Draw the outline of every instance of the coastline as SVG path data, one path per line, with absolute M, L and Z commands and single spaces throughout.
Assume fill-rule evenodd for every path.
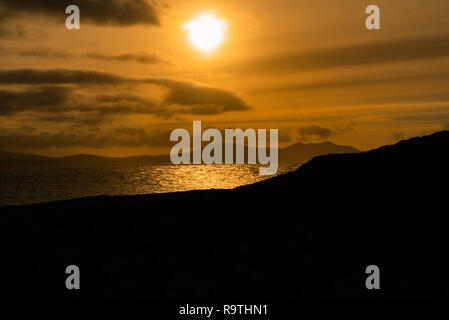
M 446 296 L 448 284 L 441 276 L 449 266 L 443 254 L 449 241 L 448 225 L 444 221 L 448 186 L 442 183 L 449 175 L 447 167 L 448 153 L 440 146 L 449 141 L 449 131 L 427 137 L 418 138 L 365 153 L 321 156 L 314 159 L 293 172 L 251 185 L 229 190 L 210 190 L 136 196 L 98 197 L 0 209 L 1 233 L 5 262 L 1 271 L 9 276 L 1 289 L 3 294 L 22 297 L 93 298 L 139 298 L 155 300 L 187 301 L 260 298 L 266 300 L 341 298 L 375 299 L 380 298 L 430 298 Z M 374 262 L 389 274 L 382 281 L 383 289 L 374 294 L 364 288 L 365 267 Z M 65 290 L 63 269 L 70 264 L 80 265 L 84 287 L 80 294 Z

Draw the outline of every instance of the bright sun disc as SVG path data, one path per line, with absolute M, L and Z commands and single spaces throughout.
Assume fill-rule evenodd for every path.
M 189 31 L 189 37 L 191 42 L 193 46 L 201 50 L 208 51 L 213 49 L 219 46 L 223 41 L 225 31 L 226 27 L 226 21 L 215 18 L 213 15 L 204 15 L 187 23 L 187 24 L 183 27 Z

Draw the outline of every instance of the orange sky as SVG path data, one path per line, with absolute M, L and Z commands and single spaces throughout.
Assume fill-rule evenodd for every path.
M 430 3 L 421 0 L 393 1 L 382 0 L 368 1 L 281 0 L 277 1 L 252 0 L 200 1 L 185 0 L 148 2 L 157 14 L 159 25 L 143 14 L 139 17 L 132 9 L 119 11 L 122 18 L 102 17 L 100 13 L 91 14 L 85 0 L 78 2 L 81 12 L 81 30 L 69 31 L 65 28 L 66 13 L 44 6 L 36 9 L 37 0 L 27 0 L 20 3 L 1 0 L 0 8 L 0 149 L 50 155 L 65 155 L 79 153 L 119 156 L 168 152 L 170 145 L 167 132 L 175 128 L 191 128 L 192 120 L 201 120 L 205 126 L 221 128 L 280 128 L 281 146 L 300 141 L 314 142 L 327 140 L 365 150 L 405 138 L 449 128 L 449 21 L 448 17 L 449 3 L 445 0 L 435 0 Z M 192 47 L 182 26 L 202 12 L 210 12 L 227 21 L 228 27 L 224 44 L 207 55 Z M 365 6 L 376 3 L 381 9 L 381 30 L 367 30 L 364 24 Z M 114 13 L 114 1 L 103 0 L 107 12 Z M 89 71 L 95 71 L 91 81 L 85 81 Z M 81 76 L 75 78 L 71 70 L 77 70 Z M 49 80 L 49 71 L 56 80 Z

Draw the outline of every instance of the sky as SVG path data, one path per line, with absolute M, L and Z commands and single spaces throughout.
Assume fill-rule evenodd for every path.
M 177 128 L 191 129 L 193 120 L 202 120 L 204 128 L 279 129 L 279 146 L 301 143 L 330 141 L 367 150 L 408 138 L 449 128 L 449 2 L 445 0 L 374 0 L 370 1 L 280 0 L 276 1 L 258 0 L 195 1 L 191 0 L 95 0 L 0 0 L 0 150 L 58 156 L 86 153 L 111 156 L 124 156 L 167 153 L 172 145 L 169 140 L 170 131 Z M 227 25 L 223 41 L 216 49 L 206 52 L 196 49 L 189 40 L 185 24 L 204 14 L 212 15 Z M 81 29 L 67 31 L 65 7 L 72 4 L 78 5 L 81 13 Z M 379 6 L 381 14 L 381 30 L 367 30 L 365 8 L 372 4 Z

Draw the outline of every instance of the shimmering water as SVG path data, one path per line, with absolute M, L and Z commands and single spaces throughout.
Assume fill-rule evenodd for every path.
M 127 195 L 172 192 L 202 189 L 228 189 L 243 185 L 249 184 L 268 178 L 259 175 L 259 165 L 184 165 L 180 166 L 170 165 L 137 165 L 101 166 L 31 165 L 0 165 L 0 206 L 38 203 L 52 201 L 99 195 Z M 298 165 L 287 165 L 279 168 L 278 175 L 295 169 Z

